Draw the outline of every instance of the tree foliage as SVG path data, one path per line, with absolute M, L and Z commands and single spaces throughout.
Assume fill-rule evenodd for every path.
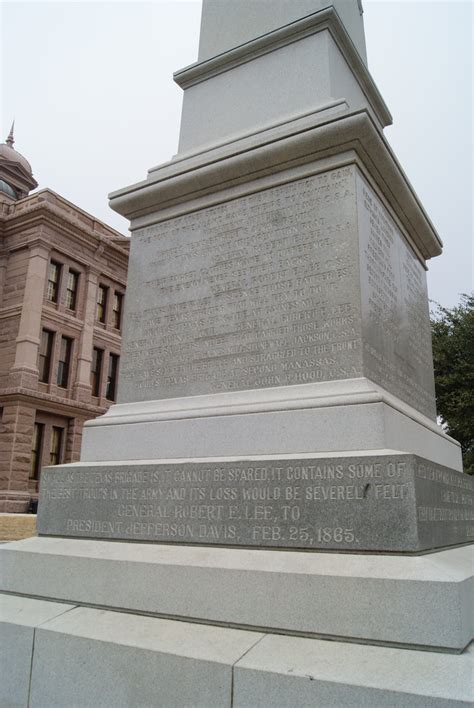
M 431 315 L 432 335 L 437 407 L 438 413 L 444 424 L 446 432 L 460 442 L 463 453 L 465 473 L 474 474 L 474 293 L 469 295 L 463 293 L 460 303 L 451 309 L 445 308 L 436 303 Z

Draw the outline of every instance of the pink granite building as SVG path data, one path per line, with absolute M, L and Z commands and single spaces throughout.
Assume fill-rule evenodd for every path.
M 12 130 L 5 143 L 0 145 L 0 511 L 25 512 L 37 498 L 42 466 L 79 460 L 83 422 L 105 412 L 115 399 L 120 353 L 122 316 L 127 272 L 129 239 L 47 188 L 30 194 L 37 186 L 28 162 L 15 148 Z

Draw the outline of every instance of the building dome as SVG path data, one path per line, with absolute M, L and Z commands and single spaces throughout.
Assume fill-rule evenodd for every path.
M 29 163 L 23 155 L 22 155 L 12 147 L 10 145 L 8 142 L 0 144 L 0 160 L 2 159 L 17 163 L 21 165 L 31 176 L 32 174 L 32 169 Z
M 0 179 L 0 192 L 2 192 L 14 198 L 18 197 L 17 196 L 16 192 L 12 186 L 2 179 Z
M 15 125 L 13 123 L 10 132 L 4 143 L 0 143 L 0 192 L 17 199 L 22 198 L 28 195 L 30 191 L 38 186 L 36 181 L 33 176 L 31 166 L 27 159 L 13 148 L 14 140 L 13 130 Z

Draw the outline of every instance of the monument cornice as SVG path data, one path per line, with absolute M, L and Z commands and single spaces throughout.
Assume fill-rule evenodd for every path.
M 181 214 L 191 212 L 280 184 L 292 181 L 328 168 L 328 164 L 318 167 L 317 162 L 330 157 L 335 163 L 332 167 L 353 163 L 365 168 L 372 181 L 390 203 L 397 218 L 407 231 L 414 246 L 424 260 L 441 254 L 442 242 L 387 141 L 366 110 L 341 115 L 312 113 L 200 153 L 185 155 L 150 171 L 148 179 L 109 194 L 111 208 L 132 221 L 131 230 L 136 230 Z M 340 157 L 336 164 L 335 157 Z
M 392 117 L 371 75 L 359 54 L 334 6 L 330 6 L 261 36 L 204 61 L 197 62 L 174 73 L 173 79 L 181 88 L 185 89 L 283 47 L 322 31 L 328 30 L 341 51 L 347 63 L 381 123 L 384 127 L 392 123 Z

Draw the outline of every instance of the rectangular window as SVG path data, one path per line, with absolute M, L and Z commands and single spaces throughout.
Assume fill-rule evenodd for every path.
M 57 375 L 57 385 L 63 388 L 67 388 L 69 379 L 72 347 L 72 339 L 62 336 L 61 341 L 60 355 L 59 359 Z
M 38 365 L 39 371 L 39 382 L 48 383 L 50 379 L 51 361 L 54 337 L 54 333 L 48 330 L 44 329 L 42 331 L 39 352 L 39 361 Z
M 108 374 L 107 378 L 106 395 L 106 399 L 113 401 L 115 400 L 116 387 L 117 377 L 118 368 L 119 356 L 110 353 L 109 357 Z
M 114 294 L 113 309 L 113 327 L 117 329 L 121 329 L 122 309 L 123 295 L 115 290 Z
M 107 298 L 108 288 L 100 284 L 98 288 L 97 307 L 97 320 L 102 323 L 106 323 L 106 316 Z
M 73 270 L 69 270 L 68 275 L 66 294 L 66 307 L 74 312 L 76 310 L 77 298 L 78 285 L 79 279 L 79 274 Z
M 61 450 L 63 434 L 63 428 L 53 426 L 51 434 L 51 442 L 49 464 L 52 465 L 58 465 L 61 461 Z
M 49 269 L 47 287 L 47 299 L 54 303 L 58 303 L 59 293 L 59 287 L 61 268 L 61 264 L 60 264 L 51 260 Z
M 38 479 L 41 466 L 41 455 L 44 429 L 44 425 L 39 423 L 35 423 L 34 426 L 32 444 L 31 458 L 30 479 Z
M 92 395 L 96 397 L 100 395 L 100 390 L 102 371 L 103 354 L 103 350 L 93 347 L 93 355 L 91 367 L 91 377 Z

